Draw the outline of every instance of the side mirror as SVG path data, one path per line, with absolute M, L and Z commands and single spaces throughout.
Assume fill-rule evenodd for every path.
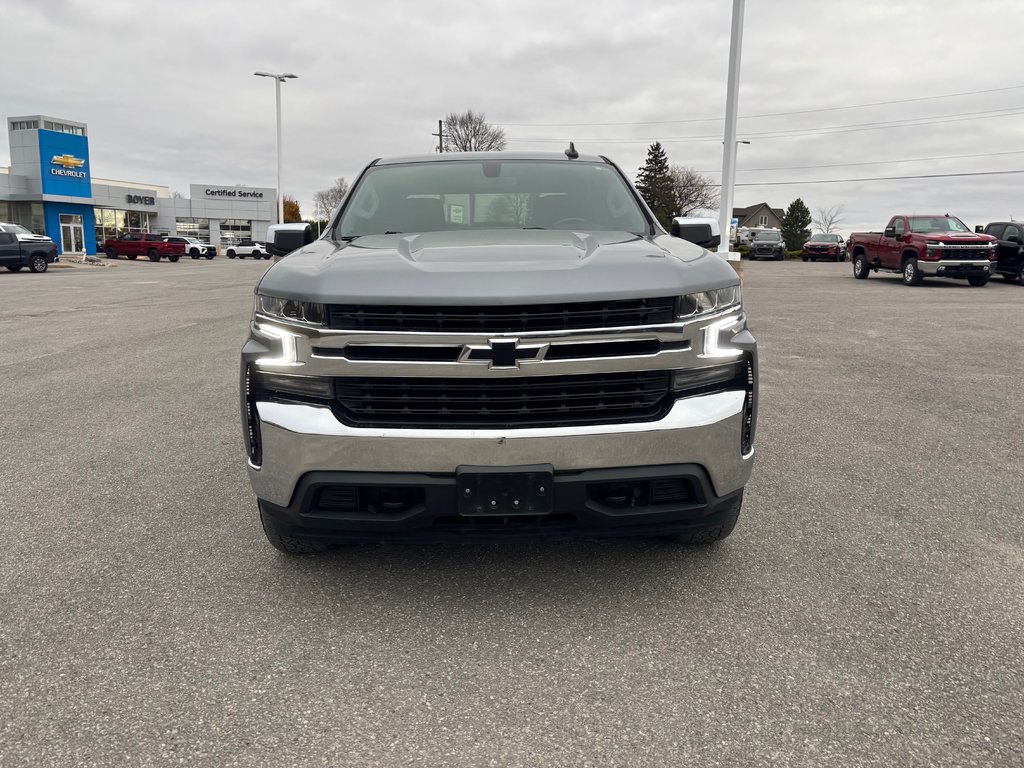
M 886 227 L 882 235 L 887 238 L 895 238 L 896 234 L 895 227 L 890 226 Z
M 710 225 L 702 223 L 696 224 L 681 224 L 673 220 L 670 231 L 671 235 L 688 241 L 707 249 L 717 248 L 721 241 L 721 237 L 712 233 L 712 229 Z
M 284 256 L 313 242 L 312 229 L 308 223 L 293 223 L 272 225 L 268 229 L 266 250 L 272 255 L 277 256 Z
M 1020 236 L 1012 235 L 1006 238 L 1006 242 L 1011 242 L 1016 244 L 1019 246 L 1024 245 L 1024 241 Z
M 984 233 L 984 226 L 982 225 L 976 225 L 974 229 L 975 233 Z

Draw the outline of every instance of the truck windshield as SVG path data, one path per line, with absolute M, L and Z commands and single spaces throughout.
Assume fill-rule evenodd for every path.
M 648 223 L 636 199 L 616 169 L 608 164 L 581 161 L 495 160 L 437 161 L 370 167 L 352 193 L 334 234 L 339 239 L 368 235 L 492 229 L 545 229 L 622 231 L 642 235 L 648 231 Z
M 777 232 L 760 232 L 756 234 L 754 241 L 759 241 L 778 242 L 780 239 L 780 234 Z
M 958 219 L 954 217 L 910 217 L 910 231 L 917 233 L 967 232 L 970 232 L 969 228 Z

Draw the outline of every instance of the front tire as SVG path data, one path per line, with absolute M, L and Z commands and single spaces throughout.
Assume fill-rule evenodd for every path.
M 148 259 L 152 262 L 160 262 L 160 256 L 159 252 L 155 249 L 150 249 L 147 253 Z
M 133 261 L 137 259 L 138 258 L 138 254 L 129 254 L 131 255 L 126 255 L 126 258 Z
M 29 270 L 34 273 L 43 273 L 47 271 L 48 267 L 48 263 L 44 255 L 35 255 L 29 258 Z
M 236 253 L 233 249 L 229 249 L 226 254 L 229 259 L 233 259 L 236 258 Z
M 115 259 L 119 257 L 118 256 L 115 247 L 107 247 L 105 251 L 106 256 L 111 259 Z
M 332 549 L 331 542 L 327 540 L 311 539 L 290 535 L 282 530 L 271 516 L 262 509 L 262 503 L 259 503 L 261 523 L 268 542 L 277 550 L 288 555 L 304 555 L 322 553 Z
M 801 257 L 801 260 L 806 263 L 807 262 L 810 260 L 809 257 Z
M 190 254 L 191 258 L 196 259 L 200 258 L 200 252 L 198 249 L 194 248 L 190 250 Z
M 866 279 L 870 272 L 870 266 L 865 255 L 861 253 L 859 253 L 854 256 L 852 264 L 854 277 L 857 279 Z
M 21 270 L 23 266 L 24 265 L 9 265 L 5 268 L 11 272 L 17 272 Z
M 169 261 L 173 263 L 178 261 L 180 257 L 177 255 L 171 255 L 167 257 Z
M 211 260 L 214 258 L 214 254 L 209 254 L 209 253 L 205 255 L 205 257 L 207 260 Z
M 723 540 L 731 534 L 736 526 L 742 506 L 743 492 L 741 491 L 733 504 L 724 512 L 719 515 L 717 522 L 711 525 L 697 528 L 691 528 L 684 530 L 679 533 L 666 536 L 665 538 L 674 543 L 686 546 L 706 546 Z
M 923 280 L 923 276 L 918 267 L 918 260 L 912 257 L 907 259 L 904 263 L 902 271 L 903 281 L 906 286 L 920 286 Z
M 983 276 L 972 276 L 968 278 L 968 282 L 970 286 L 975 287 L 981 287 L 987 284 L 989 280 L 989 275 Z

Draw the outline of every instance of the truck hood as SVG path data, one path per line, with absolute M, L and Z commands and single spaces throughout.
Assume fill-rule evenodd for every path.
M 924 238 L 929 241 L 934 241 L 944 243 L 977 242 L 987 243 L 996 240 L 993 236 L 977 233 L 912 233 L 918 236 Z
M 482 230 L 474 231 L 364 236 L 350 243 L 322 239 L 285 257 L 266 272 L 258 287 L 260 292 L 282 297 L 329 303 L 407 304 L 418 305 L 457 303 L 472 305 L 534 303 L 654 297 L 702 291 L 739 283 L 736 273 L 722 258 L 686 241 L 666 235 L 642 237 L 626 232 L 576 232 L 560 230 Z
M 16 239 L 20 242 L 40 243 L 39 242 L 49 243 L 53 242 L 51 238 L 47 236 L 34 234 L 17 234 Z

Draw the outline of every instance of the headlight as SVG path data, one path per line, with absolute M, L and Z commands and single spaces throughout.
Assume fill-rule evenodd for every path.
M 305 302 L 266 295 L 256 294 L 255 311 L 260 314 L 287 321 L 296 322 L 312 325 L 324 325 L 326 314 L 325 306 L 319 303 Z
M 680 296 L 676 301 L 676 319 L 683 319 L 724 310 L 741 305 L 741 288 L 737 285 L 714 290 Z

